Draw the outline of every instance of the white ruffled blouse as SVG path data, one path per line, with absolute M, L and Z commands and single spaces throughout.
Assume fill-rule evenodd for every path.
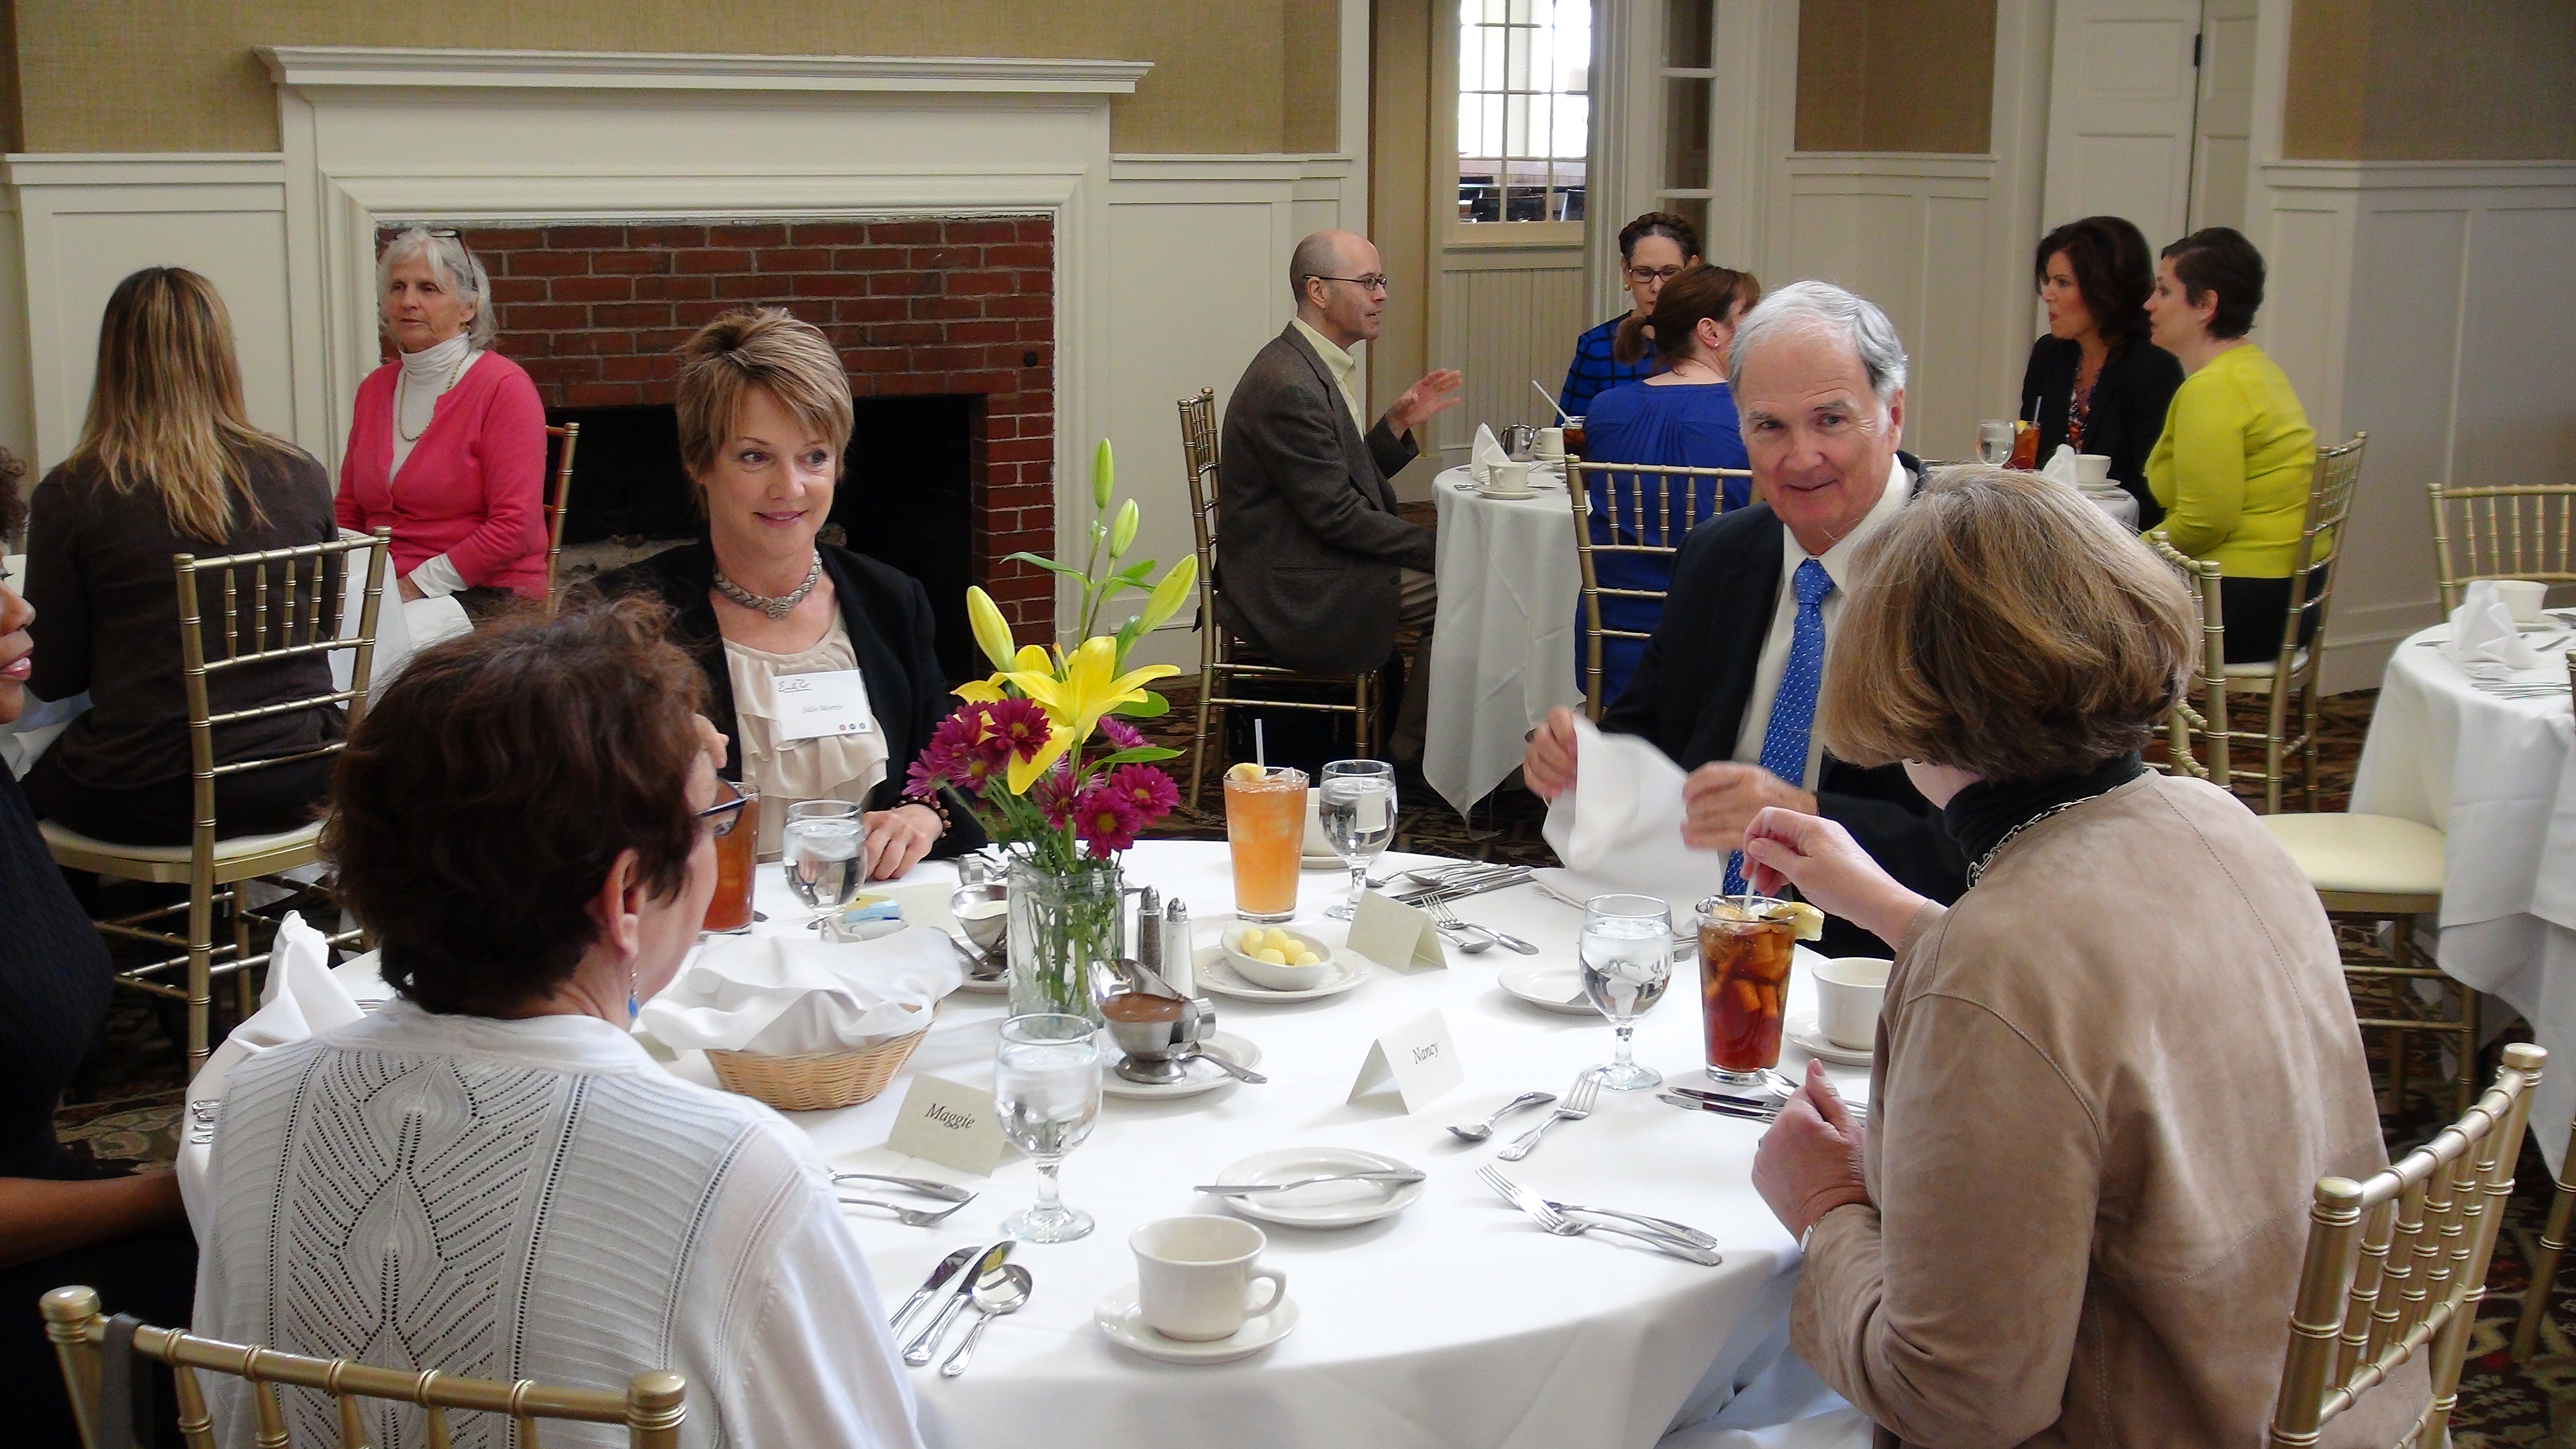
M 810 648 L 790 654 L 768 652 L 727 639 L 724 644 L 736 715 L 735 742 L 743 781 L 761 794 L 759 855 L 765 860 L 779 856 L 787 802 L 831 797 L 863 805 L 870 793 L 887 777 L 889 756 L 883 730 L 877 726 L 871 708 L 871 728 L 864 733 L 780 741 L 776 737 L 778 712 L 771 685 L 777 677 L 856 669 L 855 654 L 845 624 L 835 612 L 828 632 Z

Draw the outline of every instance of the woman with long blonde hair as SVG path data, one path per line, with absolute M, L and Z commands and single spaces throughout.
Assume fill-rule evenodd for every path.
M 102 318 L 94 386 L 81 442 L 36 491 L 29 529 L 26 597 L 37 609 L 29 690 L 47 700 L 89 694 L 90 703 L 24 781 L 37 814 L 83 834 L 126 844 L 184 844 L 192 827 L 192 788 L 173 555 L 211 556 L 329 542 L 337 536 L 329 479 L 316 459 L 249 421 L 228 311 L 211 282 L 186 269 L 153 266 L 120 282 Z M 217 792 L 217 830 L 226 837 L 298 828 L 327 795 L 330 761 L 326 758 L 221 777 Z M 247 709 L 331 690 L 327 660 L 318 657 L 224 672 L 209 679 L 210 705 L 217 713 Z M 338 736 L 337 721 L 301 712 L 226 726 L 214 735 L 216 763 L 307 750 Z M 220 620 L 208 620 L 209 651 L 220 654 Z

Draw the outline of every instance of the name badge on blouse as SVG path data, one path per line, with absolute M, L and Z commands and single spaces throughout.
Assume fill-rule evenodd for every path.
M 871 733 L 875 727 L 861 670 L 853 669 L 778 676 L 772 680 L 773 703 L 777 711 L 777 734 L 784 741 Z

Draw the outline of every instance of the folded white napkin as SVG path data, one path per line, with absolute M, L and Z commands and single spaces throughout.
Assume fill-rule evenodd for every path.
M 2083 485 L 2077 461 L 2077 450 L 2070 445 L 2062 444 L 2039 471 L 2042 476 L 2081 489 Z
M 1492 465 L 1512 461 L 1487 424 L 1479 424 L 1472 445 L 1469 465 L 1473 479 L 1480 484 L 1488 481 Z
M 275 941 L 260 1010 L 234 1028 L 188 1085 L 188 1102 L 220 1099 L 229 1070 L 252 1055 L 337 1029 L 361 1019 L 363 1010 L 330 969 L 330 948 L 322 933 L 306 923 L 298 912 L 289 912 L 282 920 Z M 180 1187 L 191 1221 L 203 1230 L 209 1205 L 201 1202 L 211 1144 L 193 1141 L 195 1121 L 192 1111 L 183 1111 L 180 1126 L 182 1141 L 177 1163 Z
M 867 942 L 836 944 L 772 937 L 723 936 L 712 939 L 684 964 L 674 982 L 641 1009 L 638 1026 L 672 1049 L 744 1050 L 773 1055 L 860 1050 L 927 1027 L 934 1004 L 962 984 L 962 962 L 943 931 L 913 926 Z
M 2460 606 L 2452 613 L 2452 639 L 2443 646 L 2443 652 L 2457 664 L 2476 673 L 2476 666 L 2502 666 L 2508 669 L 2534 669 L 2542 662 L 2538 653 L 2523 636 L 2492 580 L 2472 581 Z
M 1702 898 L 1723 888 L 1726 853 L 1687 848 L 1682 842 L 1684 772 L 1651 743 L 1639 737 L 1605 734 L 1588 720 L 1576 718 L 1578 787 L 1552 802 L 1542 833 L 1568 867 L 1595 881 L 1662 898 L 1678 913 L 1686 913 Z
M 452 596 L 434 596 L 402 603 L 405 627 L 413 648 L 424 648 L 471 631 L 472 625 L 461 604 Z

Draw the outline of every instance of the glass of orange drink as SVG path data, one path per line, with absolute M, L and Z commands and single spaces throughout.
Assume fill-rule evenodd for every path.
M 1290 920 L 1296 911 L 1308 782 L 1305 772 L 1289 767 L 1268 767 L 1248 762 L 1235 765 L 1223 777 L 1227 832 L 1232 864 L 1236 914 L 1247 922 L 1276 923 Z

